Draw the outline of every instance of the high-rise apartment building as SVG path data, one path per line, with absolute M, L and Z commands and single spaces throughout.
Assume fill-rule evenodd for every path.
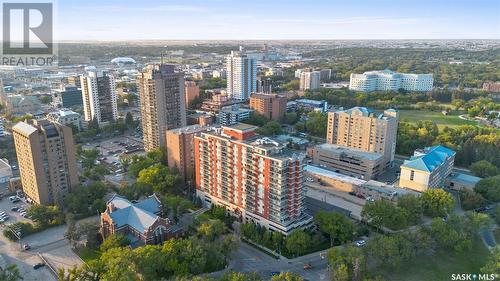
M 139 87 L 144 147 L 146 151 L 151 151 L 165 145 L 165 131 L 186 126 L 186 111 L 184 85 L 184 78 L 183 74 L 175 71 L 174 65 L 162 64 L 156 64 L 154 65 L 148 65 L 138 77 Z
M 246 100 L 249 98 L 250 94 L 256 91 L 256 79 L 257 71 L 256 60 L 247 56 L 244 52 L 240 52 L 232 51 L 230 55 L 226 57 L 227 77 L 227 91 L 229 98 L 241 100 Z
M 187 108 L 193 100 L 199 96 L 199 92 L 200 92 L 199 86 L 196 85 L 196 82 L 192 81 L 185 81 L 185 103 Z
M 303 187 L 303 174 L 305 153 L 287 149 L 286 144 L 267 137 L 260 137 L 255 134 L 255 126 L 240 123 L 235 125 L 211 130 L 194 137 L 195 157 L 195 173 L 197 196 L 207 205 L 213 204 L 224 207 L 233 215 L 239 217 L 246 222 L 253 222 L 275 231 L 288 234 L 294 229 L 306 226 L 312 221 L 312 217 L 305 213 L 305 193 Z
M 383 114 L 376 114 L 373 110 L 363 107 L 355 107 L 348 110 L 328 112 L 327 142 L 341 146 L 354 148 L 363 151 L 379 153 L 384 155 L 383 170 L 393 161 L 395 152 L 399 112 L 393 109 L 385 110 Z
M 268 119 L 278 120 L 283 117 L 286 112 L 287 104 L 287 98 L 283 96 L 276 94 L 269 94 L 257 93 L 250 96 L 250 108 L 256 112 L 264 116 Z
M 272 86 L 273 84 L 271 79 L 270 78 L 264 79 L 260 77 L 259 77 L 257 81 L 257 91 L 258 93 L 262 93 L 271 94 L 272 92 Z
M 396 91 L 400 90 L 424 92 L 432 91 L 433 87 L 433 74 L 418 74 L 398 73 L 388 70 L 382 71 L 371 71 L 360 74 L 351 73 L 349 88 L 350 90 L 367 92 L 378 91 Z
M 320 81 L 321 75 L 320 71 L 316 71 L 306 70 L 300 73 L 300 90 L 304 91 L 305 90 L 311 90 L 318 89 L 320 86 Z
M 171 168 L 177 167 L 180 175 L 186 180 L 194 180 L 194 136 L 205 131 L 210 127 L 197 125 L 193 125 L 166 131 L 166 146 L 168 165 Z
M 84 121 L 98 120 L 97 121 L 99 125 L 108 123 L 116 120 L 118 116 L 117 107 L 117 97 L 115 81 L 114 77 L 106 71 L 98 70 L 91 70 L 81 77 L 82 96 L 84 109 Z
M 23 191 L 29 199 L 38 204 L 50 205 L 60 202 L 62 195 L 71 190 L 72 187 L 78 184 L 78 177 L 77 172 L 73 137 L 71 128 L 46 120 L 32 120 L 33 123 L 19 122 L 12 128 Z

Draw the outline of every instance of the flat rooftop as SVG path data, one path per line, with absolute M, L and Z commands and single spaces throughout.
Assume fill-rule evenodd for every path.
M 383 155 L 378 153 L 372 152 L 363 151 L 358 149 L 347 147 L 340 146 L 338 145 L 325 143 L 325 144 L 318 145 L 318 148 L 327 151 L 337 154 L 341 154 L 343 153 L 349 155 L 356 156 L 365 159 L 373 161 L 383 158 Z
M 304 171 L 314 174 L 343 182 L 349 183 L 358 186 L 360 186 L 366 183 L 366 182 L 367 181 L 356 178 L 345 175 L 329 170 L 315 166 L 311 165 L 307 165 L 304 167 Z
M 236 130 L 245 131 L 253 129 L 257 129 L 258 127 L 254 125 L 243 123 L 238 123 L 233 125 L 227 126 L 223 126 L 223 128 L 235 129 Z

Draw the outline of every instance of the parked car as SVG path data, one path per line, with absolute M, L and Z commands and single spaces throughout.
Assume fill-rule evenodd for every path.
M 313 268 L 312 264 L 308 263 L 306 263 L 306 265 L 305 263 L 303 267 L 304 269 L 305 270 L 312 269 Z
M 31 248 L 32 247 L 28 244 L 24 244 L 23 247 L 24 250 L 30 250 Z
M 43 263 L 38 263 L 34 265 L 33 264 L 33 269 L 35 269 L 35 270 L 39 268 L 43 267 L 46 265 Z
M 356 193 L 352 191 L 347 193 L 351 195 L 353 196 L 356 196 Z
M 13 207 L 12 206 L 11 211 L 18 211 L 19 209 L 19 207 Z
M 359 240 L 355 242 L 356 247 L 362 247 L 366 245 L 366 241 L 364 240 Z

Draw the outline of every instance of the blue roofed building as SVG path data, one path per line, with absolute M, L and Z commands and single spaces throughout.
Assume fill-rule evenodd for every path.
M 136 246 L 148 244 L 158 244 L 163 242 L 170 237 L 177 236 L 178 232 L 169 219 L 161 217 L 162 211 L 162 206 L 160 201 L 155 194 L 141 201 L 134 203 L 121 196 L 115 195 L 107 202 L 107 208 L 101 215 L 101 232 L 104 238 L 114 234 L 122 234 L 129 238 L 132 246 Z
M 456 152 L 439 144 L 438 146 L 428 147 L 416 150 L 413 155 L 409 160 L 405 160 L 401 168 L 401 174 L 399 184 L 400 187 L 408 188 L 416 191 L 423 192 L 430 188 L 437 188 L 444 187 L 445 184 L 445 180 L 452 172 Z

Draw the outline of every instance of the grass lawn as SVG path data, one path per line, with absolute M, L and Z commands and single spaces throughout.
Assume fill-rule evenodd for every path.
M 455 254 L 448 252 L 442 252 L 436 253 L 434 257 L 423 256 L 409 262 L 402 264 L 401 268 L 396 270 L 392 269 L 382 269 L 375 273 L 382 276 L 382 280 L 393 281 L 434 281 L 451 280 L 451 274 L 456 273 L 480 273 L 480 268 L 486 263 L 490 253 L 481 240 L 477 238 L 471 250 L 463 253 Z
M 80 247 L 74 250 L 77 255 L 84 261 L 87 263 L 92 260 L 95 260 L 99 258 L 101 254 L 102 253 L 98 250 L 90 249 L 86 247 Z
M 400 121 L 406 121 L 411 123 L 415 123 L 418 121 L 432 121 L 436 123 L 440 130 L 446 126 L 451 127 L 463 125 L 475 125 L 478 123 L 474 121 L 463 120 L 459 118 L 460 113 L 456 111 L 451 111 L 447 116 L 443 115 L 440 111 L 418 110 L 400 110 Z

